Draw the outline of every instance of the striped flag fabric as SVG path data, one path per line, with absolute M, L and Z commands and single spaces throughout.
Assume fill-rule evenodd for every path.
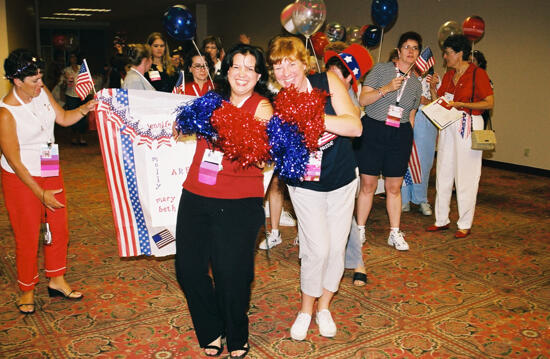
M 178 79 L 172 91 L 172 93 L 179 94 L 184 94 L 185 92 L 185 84 L 184 71 L 180 71 L 180 74 Z
M 425 72 L 435 64 L 435 60 L 432 52 L 430 48 L 426 47 L 421 53 L 418 57 L 415 63 L 416 67 L 417 66 L 421 73 Z
M 412 184 L 420 184 L 422 181 L 422 174 L 420 162 L 418 153 L 416 145 L 414 141 L 413 142 L 413 143 L 410 157 L 408 167 L 408 172 L 412 181 L 411 185 Z
M 78 95 L 81 100 L 84 100 L 93 88 L 94 84 L 85 59 L 84 59 L 76 78 L 75 91 Z

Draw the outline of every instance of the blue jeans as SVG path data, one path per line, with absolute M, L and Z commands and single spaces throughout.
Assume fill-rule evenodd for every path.
M 427 191 L 430 173 L 433 163 L 435 151 L 435 143 L 438 131 L 438 130 L 424 114 L 421 110 L 422 104 L 416 113 L 414 126 L 413 130 L 414 138 L 418 153 L 422 172 L 422 182 L 419 184 L 414 184 L 406 186 L 404 184 L 401 191 L 402 199 L 402 204 L 406 204 L 412 202 L 415 204 L 428 203 L 427 195 Z
M 360 266 L 363 266 L 364 264 L 362 256 L 362 245 L 361 240 L 359 235 L 359 231 L 355 217 L 352 218 L 351 228 L 346 247 L 345 256 L 345 269 L 354 269 Z

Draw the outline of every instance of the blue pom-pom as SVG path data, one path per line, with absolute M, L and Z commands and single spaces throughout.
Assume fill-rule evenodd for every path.
M 204 137 L 209 140 L 217 137 L 217 132 L 210 123 L 211 113 L 221 106 L 223 100 L 221 96 L 213 91 L 209 91 L 205 95 L 194 100 L 189 104 L 181 106 L 176 109 L 176 129 L 183 134 L 196 134 Z
M 267 126 L 267 131 L 271 148 L 270 153 L 275 166 L 275 170 L 282 179 L 293 181 L 300 180 L 306 174 L 306 168 L 309 158 L 309 153 L 306 147 L 304 137 L 298 130 L 298 126 L 284 122 L 277 116 L 273 116 L 270 120 Z

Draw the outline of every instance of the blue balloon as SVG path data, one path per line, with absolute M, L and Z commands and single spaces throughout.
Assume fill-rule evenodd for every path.
M 169 8 L 163 15 L 163 24 L 167 33 L 174 38 L 181 41 L 194 39 L 196 32 L 196 22 L 192 15 L 184 5 L 177 5 Z
M 365 30 L 362 36 L 362 43 L 364 47 L 370 48 L 375 47 L 380 43 L 381 39 L 381 29 L 379 26 L 375 25 L 369 25 Z
M 397 0 L 373 0 L 371 9 L 373 21 L 381 27 L 384 28 L 393 22 L 397 16 L 398 8 Z

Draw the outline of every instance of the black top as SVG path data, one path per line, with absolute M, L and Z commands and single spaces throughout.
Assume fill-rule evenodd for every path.
M 352 150 L 351 138 L 339 136 L 320 147 L 323 152 L 320 181 L 315 181 L 289 182 L 289 184 L 295 186 L 317 191 L 326 192 L 335 190 L 348 184 L 355 179 L 355 170 L 356 164 L 354 154 Z M 308 78 L 313 88 L 320 89 L 330 93 L 328 78 L 325 72 L 308 76 Z M 325 107 L 325 114 L 332 115 L 336 114 L 331 102 L 331 97 L 328 97 Z
M 168 92 L 172 92 L 178 78 L 178 74 L 176 71 L 172 76 L 168 76 L 165 71 L 161 72 L 159 71 L 160 76 L 160 80 L 152 81 L 149 76 L 149 72 L 145 72 L 145 77 L 152 85 L 157 91 Z M 158 71 L 157 65 L 153 63 L 149 71 Z

